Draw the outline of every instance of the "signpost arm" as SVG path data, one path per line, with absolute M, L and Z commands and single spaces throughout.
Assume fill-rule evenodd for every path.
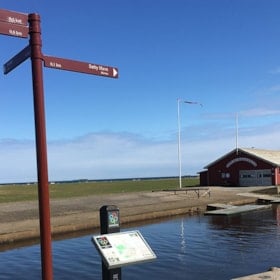
M 40 16 L 37 14 L 29 14 L 30 34 L 31 59 L 32 67 L 33 87 L 34 109 L 35 126 L 36 136 L 37 168 L 38 184 L 39 207 L 40 221 L 41 256 L 42 279 L 47 280 L 53 280 L 52 261 L 51 238 L 50 213 L 49 190 L 48 175 L 47 156 L 46 133 L 44 101 L 43 79 L 42 64 L 42 54 L 41 49 L 42 47 L 40 21 Z

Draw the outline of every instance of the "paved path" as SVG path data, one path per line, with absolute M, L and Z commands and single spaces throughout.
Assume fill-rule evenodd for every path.
M 235 278 L 231 280 L 259 280 L 263 279 L 270 280 L 268 279 L 275 280 L 280 279 L 280 268 L 274 267 L 269 270 L 269 271 L 252 275 L 244 276 L 245 277 Z
M 108 195 L 101 195 L 68 199 L 51 200 L 51 223 L 53 236 L 85 230 L 99 229 L 99 210 L 102 205 L 115 205 L 119 207 L 120 211 L 121 224 L 144 221 L 181 214 L 192 214 L 205 211 L 208 203 L 242 203 L 251 202 L 256 198 L 242 197 L 236 194 L 244 192 L 247 193 L 258 188 L 233 188 L 211 187 L 211 196 L 205 196 L 198 198 L 194 192 L 180 192 L 175 195 L 173 192 L 149 192 L 127 193 Z M 0 243 L 1 245 L 25 241 L 39 238 L 39 226 L 38 201 L 32 201 L 28 202 L 0 203 Z

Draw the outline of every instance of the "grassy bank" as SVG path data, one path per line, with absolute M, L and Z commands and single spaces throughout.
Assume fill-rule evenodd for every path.
M 178 188 L 178 179 L 155 179 L 151 180 L 146 180 L 106 181 L 87 182 L 79 183 L 66 183 L 50 184 L 50 193 L 51 199 L 65 198 L 86 196 L 93 195 L 107 194 L 127 192 L 154 191 L 165 189 L 171 189 Z M 6 185 L 0 187 L 0 203 L 9 202 L 24 201 L 37 200 L 37 185 Z M 185 187 L 189 187 L 198 185 L 199 181 L 197 178 L 182 178 L 182 185 Z

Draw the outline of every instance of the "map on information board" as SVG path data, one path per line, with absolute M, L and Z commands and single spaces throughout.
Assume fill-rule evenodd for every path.
M 92 240 L 95 246 L 101 255 L 104 262 L 106 266 L 110 269 L 143 262 L 151 261 L 156 259 L 156 255 L 152 250 L 139 231 L 130 231 L 128 232 L 123 232 L 93 236 Z

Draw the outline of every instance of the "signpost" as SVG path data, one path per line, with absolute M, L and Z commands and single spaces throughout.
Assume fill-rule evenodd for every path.
M 0 34 L 17 37 L 27 38 L 28 36 L 29 29 L 27 25 L 28 25 L 28 15 L 26 14 L 11 11 L 5 10 L 0 10 Z
M 31 50 L 30 45 L 28 45 L 21 51 L 7 62 L 4 65 L 4 74 L 7 74 L 14 69 L 19 65 L 25 61 L 25 60 L 29 58 L 31 54 Z
M 40 17 L 38 14 L 27 14 L 0 9 L 0 34 L 27 39 L 30 34 L 30 44 L 4 64 L 4 74 L 7 74 L 30 57 L 31 58 L 33 90 L 34 108 L 34 115 L 36 135 L 37 170 L 38 184 L 38 196 L 39 204 L 40 226 L 41 256 L 42 280 L 53 280 L 52 260 L 50 210 L 49 191 L 46 134 L 44 99 L 42 60 L 45 67 L 96 75 L 113 78 L 118 78 L 118 69 L 114 67 L 59 58 L 48 56 L 44 56 L 41 51 L 42 47 Z
M 37 166 L 38 188 L 39 207 L 40 225 L 41 256 L 42 278 L 44 280 L 53 280 L 52 258 L 51 237 L 50 206 L 48 174 L 46 132 L 44 99 L 43 76 L 41 53 L 42 44 L 41 37 L 40 16 L 37 14 L 29 14 L 30 32 L 29 30 L 30 36 L 31 60 L 32 72 L 33 92 L 34 112 L 36 143 Z
M 28 27 L 4 22 L 0 22 L 0 34 L 8 35 L 9 36 L 18 37 L 27 38 L 28 36 Z
M 8 22 L 8 23 L 20 25 L 27 26 L 28 24 L 28 15 L 24 13 L 17 12 L 6 10 L 1 9 L 0 12 L 0 21 L 4 22 Z
M 105 205 L 100 208 L 100 233 L 102 234 L 115 233 L 119 233 L 120 231 L 120 218 L 119 209 L 117 206 L 113 205 Z M 106 266 L 106 263 L 103 259 L 102 264 L 102 280 L 121 280 L 122 276 L 120 267 L 114 268 L 108 268 L 108 266 Z
M 63 70 L 78 72 L 82 73 L 95 75 L 108 77 L 113 78 L 118 78 L 118 69 L 115 67 L 100 65 L 93 63 L 84 62 L 73 60 L 49 56 L 44 56 L 43 58 L 45 67 L 58 69 Z

